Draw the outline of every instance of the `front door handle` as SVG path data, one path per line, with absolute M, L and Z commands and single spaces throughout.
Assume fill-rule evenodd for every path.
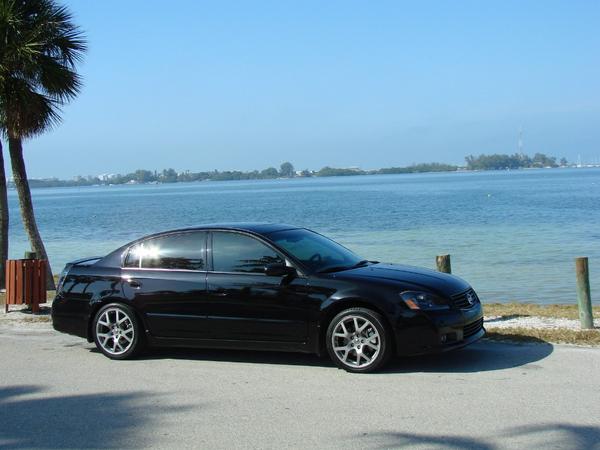
M 128 280 L 129 285 L 133 288 L 136 289 L 142 288 L 140 287 L 142 286 L 141 282 L 134 280 Z

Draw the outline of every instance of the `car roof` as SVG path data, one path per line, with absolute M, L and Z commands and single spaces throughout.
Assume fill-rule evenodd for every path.
M 220 223 L 206 224 L 190 227 L 163 231 L 144 236 L 126 244 L 117 249 L 100 259 L 98 264 L 102 266 L 120 266 L 121 262 L 121 258 L 123 251 L 137 242 L 167 234 L 190 231 L 215 230 L 226 230 L 247 232 L 266 237 L 269 234 L 278 231 L 297 229 L 302 228 L 296 226 L 284 224 L 270 223 L 244 222 L 242 223 Z
M 242 222 L 238 223 L 232 222 L 234 223 L 220 223 L 206 224 L 174 230 L 169 231 L 171 232 L 199 230 L 209 230 L 213 229 L 218 230 L 225 230 L 244 231 L 262 235 L 268 234 L 273 232 L 301 228 L 293 225 L 274 223 L 252 222 Z M 161 234 L 170 232 L 163 232 Z

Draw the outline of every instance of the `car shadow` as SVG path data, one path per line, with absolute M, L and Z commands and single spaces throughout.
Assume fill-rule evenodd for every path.
M 323 367 L 334 367 L 327 357 L 320 357 L 314 354 L 296 353 L 272 351 L 231 350 L 227 349 L 204 349 L 182 348 L 153 348 L 148 350 L 136 360 L 178 359 L 203 361 L 227 362 L 261 364 L 292 365 Z
M 554 346 L 547 342 L 540 340 L 530 343 L 497 342 L 489 340 L 482 340 L 465 348 L 447 353 L 416 356 L 393 360 L 385 370 L 387 372 L 401 373 L 406 372 L 467 373 L 500 370 L 522 366 L 539 361 L 547 357 L 553 352 Z
M 158 396 L 148 392 L 109 393 L 57 395 L 44 392 L 45 388 L 33 385 L 18 385 L 12 386 L 0 387 L 0 408 L 3 412 L 3 424 L 0 428 L 0 448 L 107 448 L 142 447 L 150 443 L 142 430 L 152 426 L 162 415 L 188 409 L 186 406 L 165 406 L 154 399 Z
M 394 357 L 380 373 L 412 373 L 416 372 L 459 373 L 466 373 L 499 370 L 527 365 L 543 359 L 550 355 L 553 351 L 553 345 L 544 341 L 540 341 L 536 343 L 514 343 L 483 340 L 465 348 L 451 352 L 411 357 Z M 170 359 L 229 362 L 255 364 L 291 365 L 335 368 L 327 356 L 322 357 L 312 354 L 238 350 L 174 348 L 153 348 L 138 357 L 138 361 Z M 101 353 L 94 347 L 91 351 Z

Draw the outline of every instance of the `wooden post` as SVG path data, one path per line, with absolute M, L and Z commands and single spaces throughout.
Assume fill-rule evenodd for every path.
M 37 257 L 37 256 L 36 252 L 32 251 L 25 251 L 24 255 L 24 259 L 36 259 Z
M 588 257 L 579 257 L 575 259 L 576 267 L 577 296 L 581 326 L 582 329 L 593 329 L 593 318 L 591 301 L 589 277 L 588 261 Z
M 440 255 L 436 256 L 436 262 L 437 270 L 440 272 L 447 273 L 451 274 L 451 261 L 450 256 L 451 255 L 448 254 L 444 255 Z

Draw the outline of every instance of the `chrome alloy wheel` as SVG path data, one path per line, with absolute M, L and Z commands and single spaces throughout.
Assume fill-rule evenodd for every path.
M 97 340 L 104 350 L 111 355 L 121 355 L 130 349 L 134 342 L 135 331 L 133 322 L 127 313 L 120 308 L 116 307 L 112 307 L 103 311 L 96 323 L 96 332 Z
M 377 357 L 381 350 L 381 338 L 375 326 L 366 318 L 356 315 L 348 315 L 341 318 L 335 327 L 331 336 L 331 343 L 335 354 L 340 361 L 344 364 L 354 368 L 364 368 L 370 365 Z

